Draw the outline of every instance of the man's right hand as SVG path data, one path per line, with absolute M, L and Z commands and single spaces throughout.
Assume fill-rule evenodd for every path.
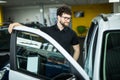
M 12 29 L 17 26 L 24 26 L 22 24 L 15 22 L 16 23 L 12 23 L 9 25 L 8 32 L 11 33 L 12 33 Z

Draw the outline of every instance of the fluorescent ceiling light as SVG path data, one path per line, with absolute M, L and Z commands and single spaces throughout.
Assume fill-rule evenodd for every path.
M 0 3 L 7 3 L 7 1 L 0 0 Z
M 119 0 L 109 0 L 109 2 L 120 2 Z

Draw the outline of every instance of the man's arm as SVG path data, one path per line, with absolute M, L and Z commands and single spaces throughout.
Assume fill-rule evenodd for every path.
M 80 55 L 80 47 L 78 43 L 77 45 L 73 45 L 74 52 L 73 57 L 76 61 L 77 61 Z
M 17 26 L 24 26 L 22 24 L 15 22 L 16 23 L 12 23 L 9 25 L 8 32 L 11 33 L 12 33 L 12 29 Z

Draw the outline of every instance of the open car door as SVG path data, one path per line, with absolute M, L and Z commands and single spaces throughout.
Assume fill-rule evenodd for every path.
M 40 30 L 27 27 L 19 26 L 20 27 L 15 27 L 11 35 L 10 53 L 10 65 L 9 80 L 64 80 L 68 79 L 73 80 L 89 80 L 89 77 L 79 64 L 77 63 L 67 51 L 52 38 L 47 34 L 43 32 Z

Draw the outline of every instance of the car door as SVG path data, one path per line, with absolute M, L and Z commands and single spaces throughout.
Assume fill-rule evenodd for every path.
M 43 32 L 40 30 L 27 27 L 23 27 L 22 26 L 18 27 L 15 27 L 15 28 L 11 35 L 10 53 L 10 65 L 9 80 L 61 80 L 65 79 L 78 80 L 89 80 L 89 78 L 85 71 L 82 68 L 69 54 L 68 52 L 52 38 L 47 34 Z

